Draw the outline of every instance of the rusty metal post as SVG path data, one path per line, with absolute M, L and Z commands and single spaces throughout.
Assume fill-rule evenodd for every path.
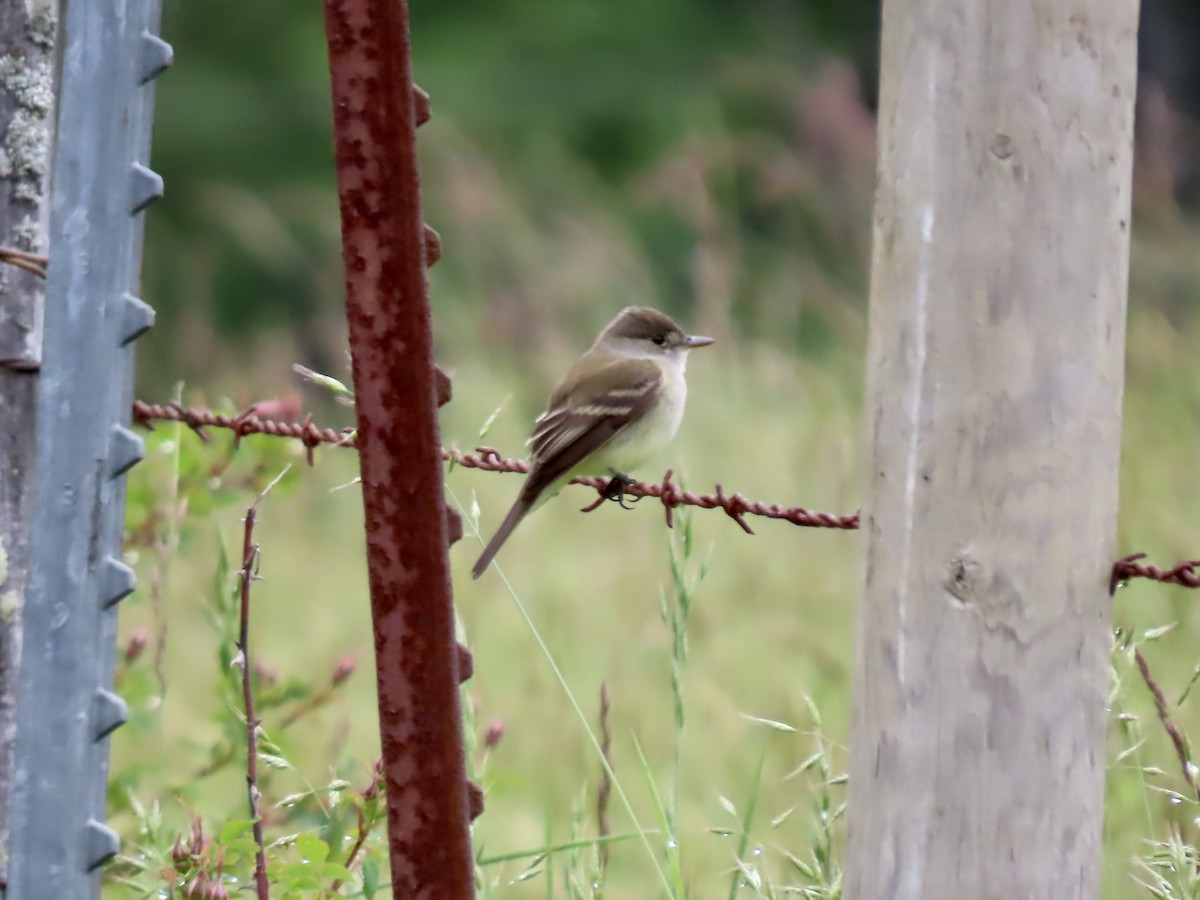
M 375 642 L 380 729 L 387 796 L 393 896 L 453 900 L 475 896 L 458 685 L 470 664 L 455 642 L 441 454 L 436 411 L 440 390 L 432 356 L 431 318 L 424 267 L 437 253 L 421 218 L 414 128 L 426 117 L 425 96 L 412 86 L 407 3 L 402 0 L 325 0 L 346 284 Z

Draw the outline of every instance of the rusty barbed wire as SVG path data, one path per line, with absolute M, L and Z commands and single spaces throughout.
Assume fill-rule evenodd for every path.
M 648 497 L 660 500 L 664 508 L 667 527 L 673 527 L 673 509 L 681 505 L 688 505 L 706 509 L 720 508 L 748 534 L 755 534 L 744 518 L 746 514 L 789 521 L 798 526 L 853 530 L 858 528 L 858 513 L 842 515 L 813 511 L 799 506 L 788 507 L 749 500 L 739 493 L 727 496 L 719 483 L 712 494 L 699 494 L 684 490 L 672 480 L 673 470 L 668 469 L 661 483 L 631 482 L 624 486 L 624 497 L 638 499 Z M 491 471 L 526 474 L 529 470 L 529 463 L 523 459 L 505 458 L 495 449 L 490 447 L 476 447 L 476 453 L 467 453 L 455 448 L 443 449 L 443 457 L 465 467 Z M 601 496 L 580 511 L 589 512 L 595 509 L 606 499 L 611 478 L 578 475 L 570 483 L 592 487 Z
M 260 418 L 254 405 L 236 415 L 218 413 L 202 408 L 189 408 L 176 403 L 157 405 L 134 400 L 131 418 L 139 424 L 152 429 L 154 421 L 177 421 L 188 425 L 205 441 L 210 439 L 204 428 L 217 427 L 233 430 L 236 444 L 246 435 L 259 434 L 292 438 L 301 441 L 308 451 L 311 465 L 313 449 L 322 444 L 351 447 L 356 444 L 354 429 L 337 430 L 315 426 L 310 413 L 302 422 L 290 423 Z M 789 507 L 750 500 L 740 493 L 727 495 L 719 483 L 713 494 L 700 494 L 683 489 L 672 480 L 673 470 L 668 470 L 661 483 L 632 482 L 624 487 L 624 496 L 636 500 L 647 496 L 662 502 L 668 526 L 673 526 L 673 509 L 684 504 L 706 509 L 720 508 L 748 534 L 755 534 L 744 516 L 751 515 L 788 521 L 798 526 L 853 530 L 858 528 L 858 514 L 843 515 L 814 511 L 798 506 Z M 462 467 L 495 472 L 527 474 L 530 466 L 526 460 L 504 457 L 493 447 L 478 447 L 474 454 L 455 448 L 442 448 L 442 458 Z M 592 487 L 601 495 L 583 511 L 591 511 L 603 503 L 611 478 L 578 475 L 571 483 Z
M 186 424 L 204 441 L 211 440 L 205 428 L 220 428 L 234 431 L 235 446 L 247 435 L 262 434 L 299 440 L 306 448 L 309 465 L 313 463 L 313 450 L 323 444 L 345 447 L 357 446 L 353 428 L 339 430 L 314 424 L 310 413 L 302 421 L 289 423 L 259 416 L 257 411 L 268 404 L 255 404 L 235 416 L 175 403 L 162 405 L 133 401 L 132 421 L 152 430 L 154 421 L 174 421 Z M 638 499 L 647 497 L 661 501 L 668 526 L 673 526 L 673 508 L 684 505 L 707 509 L 721 509 L 748 534 L 756 533 L 746 520 L 747 515 L 786 521 L 801 527 L 854 530 L 859 528 L 859 514 L 837 514 L 815 511 L 803 507 L 751 501 L 740 493 L 726 494 L 719 483 L 713 493 L 697 493 L 685 490 L 672 480 L 673 470 L 667 470 L 661 483 L 632 482 L 624 488 L 624 497 Z M 1111 573 L 1112 588 L 1135 577 L 1200 590 L 1200 560 L 1187 560 L 1167 569 L 1140 562 L 1147 554 L 1134 553 L 1115 561 Z M 524 459 L 504 457 L 493 447 L 480 446 L 472 453 L 456 448 L 442 448 L 442 458 L 462 467 L 502 473 L 528 474 L 530 464 Z M 611 478 L 578 475 L 571 483 L 592 487 L 600 496 L 581 511 L 596 509 L 607 498 Z
M 48 260 L 46 256 L 37 254 L 6 246 L 0 246 L 0 262 L 9 264 L 33 273 L 39 277 L 46 278 L 47 272 Z
M 1144 559 L 1147 554 L 1139 552 L 1123 557 L 1114 563 L 1111 580 L 1111 587 L 1116 587 L 1119 583 L 1137 577 L 1173 584 L 1194 589 L 1200 588 L 1200 560 L 1191 560 L 1183 561 L 1171 568 L 1165 570 L 1150 564 L 1143 564 L 1138 561 Z
M 234 447 L 238 447 L 243 437 L 254 434 L 262 434 L 299 440 L 306 448 L 308 465 L 313 465 L 313 450 L 322 443 L 337 446 L 355 446 L 354 428 L 346 428 L 339 431 L 327 427 L 323 428 L 313 424 L 310 413 L 301 422 L 287 423 L 257 416 L 258 405 L 253 405 L 237 415 L 222 414 L 204 408 L 186 407 L 174 402 L 164 405 L 146 403 L 135 399 L 132 406 L 132 421 L 152 431 L 154 421 L 176 421 L 188 425 L 202 441 L 208 442 L 210 438 L 205 429 L 211 427 L 227 429 L 234 431 Z

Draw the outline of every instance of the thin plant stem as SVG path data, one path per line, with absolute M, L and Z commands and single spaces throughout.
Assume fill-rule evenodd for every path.
M 595 750 L 605 772 L 612 782 L 621 803 L 639 835 L 667 896 L 674 897 L 675 893 L 670 882 L 649 841 L 647 831 L 641 826 L 625 791 L 613 768 L 604 754 L 602 746 L 559 666 L 517 593 L 499 565 L 493 561 L 492 565 L 519 613 L 529 629 L 542 654 L 565 695 L 592 746 Z M 477 522 L 451 489 L 447 490 L 466 522 L 470 524 L 472 534 L 480 545 L 485 545 Z
M 245 710 L 247 753 L 247 766 L 246 777 L 250 814 L 256 848 L 256 859 L 254 877 L 258 900 L 269 900 L 269 887 L 267 878 L 263 827 L 259 803 L 261 795 L 257 785 L 257 732 L 260 721 L 255 717 L 251 679 L 251 668 L 248 643 L 250 596 L 250 584 L 257 576 L 261 550 L 252 538 L 258 507 L 265 496 L 290 469 L 290 464 L 271 482 L 262 491 L 248 509 L 244 520 L 242 566 L 240 573 L 240 620 L 237 647 L 241 659 L 243 699 Z
M 168 632 L 168 623 L 164 607 L 164 594 L 167 588 L 171 564 L 178 554 L 180 531 L 180 521 L 184 516 L 179 501 L 182 453 L 182 423 L 176 423 L 172 436 L 171 475 L 167 485 L 167 496 L 163 505 L 167 511 L 167 528 L 165 533 L 158 533 L 155 542 L 155 569 L 149 592 L 149 597 L 155 624 L 155 641 L 153 660 L 153 667 L 160 695 L 165 696 L 167 689 L 164 667 Z M 175 403 L 182 403 L 183 381 L 175 384 L 173 395 Z
M 1170 715 L 1163 692 L 1151 674 L 1148 664 L 1140 649 L 1135 646 L 1134 656 L 1137 667 L 1142 678 L 1152 695 L 1159 720 L 1171 740 L 1181 771 L 1183 778 L 1191 789 L 1194 796 L 1200 801 L 1200 789 L 1194 775 L 1194 766 L 1190 758 L 1184 738 Z
M 600 692 L 599 723 L 602 737 L 601 748 L 606 765 L 602 767 L 600 783 L 597 792 L 596 806 L 598 838 L 602 841 L 598 848 L 598 864 L 601 877 L 607 872 L 609 857 L 609 847 L 604 840 L 612 833 L 608 815 L 608 807 L 612 789 L 612 781 L 608 773 L 612 766 L 612 760 L 610 755 L 612 736 L 609 721 L 609 714 L 611 705 L 606 682 L 601 681 Z

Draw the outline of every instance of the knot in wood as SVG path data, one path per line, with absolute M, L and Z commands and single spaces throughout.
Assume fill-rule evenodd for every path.
M 1000 160 L 1008 160 L 1015 152 L 1014 142 L 1011 136 L 1003 132 L 997 132 L 992 137 L 989 143 L 989 149 L 993 156 Z
M 964 605 L 977 603 L 979 599 L 979 591 L 982 566 L 970 553 L 964 551 L 957 554 L 951 559 L 944 582 L 944 586 L 951 596 Z

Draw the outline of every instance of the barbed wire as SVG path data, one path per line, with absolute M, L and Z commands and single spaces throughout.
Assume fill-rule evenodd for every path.
M 155 421 L 180 421 L 193 429 L 204 442 L 210 440 L 206 428 L 220 428 L 234 431 L 235 448 L 246 435 L 261 434 L 299 440 L 306 448 L 309 465 L 313 463 L 313 450 L 323 444 L 344 447 L 356 447 L 356 434 L 353 428 L 334 429 L 313 424 L 311 413 L 301 421 L 289 423 L 259 416 L 258 411 L 268 404 L 255 404 L 236 416 L 174 403 L 162 405 L 133 401 L 132 420 L 151 430 Z M 721 509 L 748 534 L 756 533 L 746 520 L 747 515 L 786 521 L 801 527 L 853 530 L 860 528 L 859 514 L 837 514 L 815 511 L 803 507 L 751 501 L 740 493 L 727 494 L 719 483 L 713 493 L 697 493 L 685 490 L 672 480 L 673 470 L 668 470 L 659 484 L 636 481 L 624 485 L 624 498 L 640 499 L 646 497 L 661 501 L 668 526 L 673 526 L 673 509 L 684 505 L 707 509 Z M 1200 590 L 1200 560 L 1187 560 L 1167 569 L 1140 562 L 1147 554 L 1135 552 L 1116 561 L 1111 570 L 1111 586 L 1114 590 L 1120 583 L 1139 578 Z M 482 446 L 472 453 L 456 448 L 442 448 L 442 458 L 462 467 L 494 472 L 528 474 L 530 464 L 524 459 L 503 457 L 495 448 Z M 593 488 L 600 496 L 581 511 L 590 512 L 610 498 L 611 478 L 578 475 L 571 483 Z
M 46 278 L 47 272 L 48 260 L 46 256 L 25 251 L 10 246 L 0 246 L 0 263 L 6 263 L 33 273 L 39 277 Z
M 722 486 L 718 483 L 713 494 L 699 494 L 685 490 L 672 480 L 673 470 L 668 469 L 661 483 L 634 481 L 626 483 L 623 488 L 624 497 L 636 500 L 647 497 L 659 500 L 663 505 L 668 526 L 673 525 L 672 512 L 675 507 L 686 505 L 707 509 L 720 508 L 748 534 L 755 534 L 745 519 L 746 514 L 788 521 L 799 526 L 851 530 L 859 528 L 859 514 L 841 515 L 814 511 L 798 506 L 789 507 L 749 500 L 740 493 L 726 495 Z M 456 448 L 443 449 L 443 458 L 465 467 L 490 471 L 526 474 L 529 470 L 529 463 L 522 459 L 504 458 L 492 447 L 477 447 L 475 453 L 468 453 Z M 592 487 L 601 496 L 580 511 L 591 512 L 607 499 L 612 479 L 592 476 L 576 476 L 570 483 Z
M 205 441 L 211 439 L 204 429 L 215 427 L 234 431 L 235 446 L 245 436 L 257 433 L 300 440 L 308 451 L 311 465 L 313 449 L 322 444 L 351 447 L 357 445 L 354 429 L 337 430 L 313 424 L 311 414 L 300 422 L 288 423 L 259 417 L 255 405 L 236 415 L 217 413 L 204 408 L 186 407 L 176 403 L 157 405 L 134 400 L 132 412 L 133 421 L 152 429 L 154 421 L 177 421 L 188 425 Z M 687 505 L 708 509 L 720 508 L 750 534 L 755 533 L 745 518 L 747 514 L 788 521 L 800 526 L 852 530 L 858 528 L 858 514 L 842 515 L 813 511 L 800 506 L 787 507 L 750 500 L 738 492 L 728 496 L 721 485 L 715 485 L 715 493 L 701 494 L 685 490 L 672 480 L 673 470 L 668 470 L 661 483 L 632 482 L 624 487 L 624 497 L 637 500 L 647 496 L 659 500 L 663 505 L 668 525 L 673 525 L 672 512 L 675 507 Z M 487 471 L 527 474 L 530 466 L 526 460 L 504 457 L 493 447 L 479 447 L 473 454 L 457 448 L 442 448 L 443 459 L 464 467 Z M 593 487 L 601 496 L 584 511 L 595 509 L 604 499 L 611 478 L 580 476 L 570 482 Z
M 132 406 L 132 418 L 135 423 L 154 431 L 154 421 L 172 421 L 186 423 L 205 443 L 211 439 L 205 429 L 212 427 L 227 429 L 234 431 L 234 447 L 238 447 L 242 438 L 248 435 L 259 434 L 297 439 L 306 447 L 309 466 L 313 465 L 313 450 L 322 444 L 352 447 L 356 445 L 354 428 L 340 430 L 314 425 L 311 413 L 300 422 L 288 423 L 260 417 L 256 411 L 260 405 L 253 405 L 237 415 L 218 413 L 204 408 L 186 407 L 174 402 L 164 405 L 146 403 L 135 399 Z
M 1139 552 L 1119 559 L 1113 566 L 1111 583 L 1114 587 L 1125 581 L 1138 577 L 1195 589 L 1200 587 L 1200 560 L 1182 561 L 1172 568 L 1164 570 L 1149 564 L 1143 564 L 1137 561 L 1145 558 L 1147 554 Z

